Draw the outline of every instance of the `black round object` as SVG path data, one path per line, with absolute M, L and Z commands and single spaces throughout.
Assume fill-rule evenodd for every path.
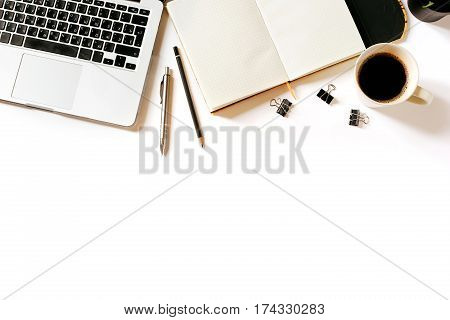
M 406 88 L 407 84 L 407 72 L 405 67 L 401 61 L 396 56 L 386 53 L 378 53 L 367 59 L 361 67 L 358 77 L 358 81 L 361 89 L 370 99 L 380 102 L 389 102 L 394 100 L 402 94 Z
M 427 22 L 433 22 L 437 21 L 450 14 L 450 0 L 408 0 L 409 9 L 416 18 L 422 21 Z

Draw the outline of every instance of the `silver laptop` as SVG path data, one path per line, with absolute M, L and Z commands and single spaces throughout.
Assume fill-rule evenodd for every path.
M 0 99 L 25 105 L 31 107 L 123 126 L 131 126 L 135 123 L 155 40 L 163 9 L 162 1 L 155 0 L 132 0 L 0 0 Z

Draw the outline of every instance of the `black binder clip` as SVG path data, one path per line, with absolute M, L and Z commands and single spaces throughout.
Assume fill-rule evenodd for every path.
M 328 87 L 327 91 L 326 91 L 323 89 L 321 89 L 317 95 L 317 96 L 329 105 L 332 103 L 335 98 L 331 95 L 332 92 L 336 90 L 336 88 L 333 84 L 329 84 Z
M 286 99 L 280 100 L 282 99 L 273 99 L 270 104 L 271 107 L 277 107 L 277 113 L 282 116 L 285 117 L 286 117 L 290 110 L 293 104 L 288 100 Z
M 359 127 L 363 124 L 366 125 L 370 122 L 370 118 L 365 114 L 360 112 L 359 110 L 353 109 L 351 111 L 349 126 Z

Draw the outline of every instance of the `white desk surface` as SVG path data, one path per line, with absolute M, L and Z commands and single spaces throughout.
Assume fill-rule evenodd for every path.
M 355 318 L 370 307 L 365 319 L 379 319 L 386 307 L 392 317 L 444 319 L 450 293 L 450 80 L 450 17 L 433 24 L 420 23 L 410 16 L 412 28 L 404 45 L 417 57 L 421 72 L 420 84 L 434 93 L 436 101 L 429 107 L 409 105 L 380 110 L 367 109 L 358 99 L 353 84 L 351 69 L 355 59 L 297 81 L 294 87 L 300 98 L 310 96 L 285 119 L 276 117 L 275 110 L 267 107 L 271 98 L 288 96 L 284 88 L 278 88 L 211 115 L 189 68 L 190 81 L 201 122 L 205 127 L 236 126 L 242 129 L 249 126 L 280 127 L 287 132 L 296 127 L 298 136 L 305 126 L 311 127 L 302 150 L 310 173 L 280 174 L 244 174 L 240 168 L 241 142 L 237 135 L 232 144 L 234 172 L 226 175 L 227 157 L 226 138 L 222 132 L 214 144 L 207 135 L 207 144 L 218 153 L 219 169 L 215 174 L 195 173 L 191 175 L 176 173 L 139 174 L 139 133 L 95 124 L 0 103 L 0 296 L 9 298 L 2 305 L 10 320 L 42 311 L 58 298 L 66 300 L 46 311 L 49 319 L 56 319 L 62 306 L 71 306 L 71 299 L 84 299 L 86 304 L 113 299 L 119 302 L 114 308 L 93 306 L 92 313 L 112 319 L 123 319 L 122 305 L 167 303 L 237 305 L 248 308 L 247 319 L 251 317 L 255 303 L 326 303 L 332 316 Z M 172 130 L 192 123 L 171 47 L 180 44 L 173 26 L 165 12 L 159 34 L 145 94 L 155 105 L 145 103 L 141 117 L 143 126 L 160 129 L 159 82 L 165 65 L 175 70 L 173 113 Z M 362 130 L 347 126 L 349 110 L 356 107 L 370 115 L 371 124 Z M 313 93 L 330 80 L 336 85 L 336 103 L 330 107 L 318 100 Z M 194 149 L 197 157 L 203 153 L 196 143 L 182 138 L 177 147 Z M 87 310 L 81 308 L 65 315 L 67 319 L 75 319 Z M 286 146 L 272 144 L 272 155 L 277 156 Z M 176 145 L 172 140 L 169 157 L 172 169 Z M 37 303 L 35 299 L 44 299 L 48 302 Z M 29 302 L 35 308 L 23 308 Z

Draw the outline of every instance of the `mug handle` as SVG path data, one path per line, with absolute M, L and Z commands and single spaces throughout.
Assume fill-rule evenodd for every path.
M 407 101 L 413 102 L 411 103 L 427 106 L 431 104 L 433 100 L 433 96 L 430 92 L 423 88 L 419 86 L 418 86 L 413 94 L 413 96 Z

